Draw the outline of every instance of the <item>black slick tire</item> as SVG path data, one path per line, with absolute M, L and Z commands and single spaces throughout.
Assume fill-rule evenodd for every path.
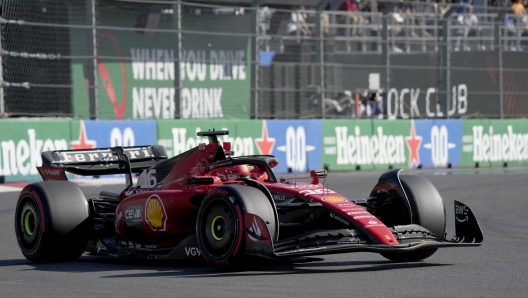
M 25 187 L 20 194 L 16 208 L 15 221 L 15 231 L 20 250 L 27 259 L 34 262 L 51 262 L 70 261 L 78 258 L 84 251 L 91 236 L 92 226 L 89 206 L 82 190 L 77 184 L 66 181 L 47 181 L 31 184 Z
M 246 241 L 244 215 L 250 213 L 258 216 L 268 223 L 269 234 L 274 235 L 276 230 L 274 211 L 267 197 L 259 190 L 252 187 L 240 185 L 230 185 L 216 188 L 206 198 L 202 203 L 197 216 L 197 241 L 203 257 L 216 268 L 225 271 L 235 271 L 252 269 L 259 265 L 256 259 L 251 256 L 246 255 Z
M 446 220 L 445 209 L 442 198 L 437 190 L 429 180 L 423 177 L 414 175 L 401 175 L 400 178 L 401 183 L 410 203 L 412 214 L 412 224 L 417 224 L 439 236 L 443 236 L 445 232 Z M 437 251 L 436 247 L 431 249 L 423 249 L 406 253 L 401 253 L 381 254 L 386 258 L 396 262 L 416 262 L 427 258 L 433 255 Z

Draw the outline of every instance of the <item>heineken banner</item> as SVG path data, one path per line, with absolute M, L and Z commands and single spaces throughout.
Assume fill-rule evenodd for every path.
M 70 144 L 71 149 L 81 149 L 104 148 L 119 146 L 132 146 L 151 145 L 156 143 L 156 121 L 72 121 L 72 140 Z
M 140 9 L 133 9 L 127 13 L 122 13 L 120 6 L 97 6 L 97 21 L 99 26 L 109 26 L 117 29 L 99 29 L 96 34 L 97 56 L 96 76 L 97 114 L 99 119 L 172 119 L 176 117 L 184 119 L 223 118 L 249 119 L 250 101 L 251 48 L 249 35 L 251 16 L 247 15 L 231 16 L 233 15 L 196 14 L 186 10 L 182 13 L 181 60 L 176 70 L 174 61 L 178 61 L 175 45 L 175 28 L 172 13 L 158 14 L 157 32 L 144 31 L 138 22 L 139 16 L 145 12 Z M 94 60 L 77 58 L 72 60 L 72 75 L 74 111 L 76 118 L 89 118 L 89 96 L 90 88 L 87 88 L 87 74 Z M 80 57 L 90 56 L 94 53 L 87 53 L 88 29 L 70 28 L 70 39 L 72 56 Z M 79 12 L 85 7 L 71 4 L 71 22 L 85 25 L 84 14 Z M 178 78 L 178 70 L 182 90 L 175 89 L 174 80 Z M 181 95 L 179 112 L 176 109 L 177 91 Z M 221 35 L 226 32 L 230 32 L 231 36 Z
M 471 167 L 524 166 L 528 165 L 528 120 L 464 120 L 462 142 L 463 146 L 461 156 L 461 166 L 466 167 Z
M 39 180 L 40 177 L 36 167 L 42 165 L 41 152 L 46 151 L 69 149 L 70 141 L 70 120 L 35 120 L 13 119 L 5 119 L 0 121 L 0 174 L 5 182 Z
M 170 158 L 208 140 L 195 134 L 199 131 L 228 129 L 229 135 L 219 137 L 221 142 L 231 142 L 235 156 L 260 154 L 277 156 L 279 163 L 274 169 L 275 173 L 302 172 L 323 168 L 325 163 L 330 165 L 330 170 L 378 169 L 401 168 L 405 169 L 420 168 L 479 167 L 528 166 L 528 120 L 395 120 L 235 120 L 219 119 L 213 120 L 103 121 L 5 119 L 0 122 L 0 177 L 5 182 L 40 180 L 36 167 L 41 165 L 41 152 L 45 151 L 159 144 L 165 147 Z
M 462 120 L 406 120 L 396 121 L 376 120 L 372 121 L 358 120 L 353 121 L 347 120 L 325 120 L 323 124 L 323 162 L 329 164 L 333 170 L 406 168 L 439 167 L 437 168 L 456 166 L 460 163 L 460 148 L 462 124 Z

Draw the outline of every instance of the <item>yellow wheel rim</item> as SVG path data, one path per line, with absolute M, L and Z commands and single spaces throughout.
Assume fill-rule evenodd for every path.
M 219 237 L 216 233 L 215 224 L 217 221 L 217 220 L 221 220 L 225 222 L 222 216 L 216 216 L 213 220 L 211 226 L 211 230 L 213 238 L 218 241 L 222 240 L 225 234 L 225 230 L 224 233 L 220 236 Z M 216 228 L 219 228 L 220 230 L 220 226 Z
M 32 219 L 34 215 L 33 214 L 31 211 L 29 211 L 25 213 L 24 220 L 24 224 L 25 232 L 30 236 L 32 236 L 33 235 L 34 221 L 30 219 Z M 30 226 L 33 225 L 33 228 Z

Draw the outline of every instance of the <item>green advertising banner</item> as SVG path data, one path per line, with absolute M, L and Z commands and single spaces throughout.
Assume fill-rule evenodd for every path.
M 14 119 L 5 119 L 0 122 L 0 163 L 0 176 L 3 176 L 5 182 L 25 181 L 36 180 L 40 177 L 36 168 L 42 164 L 41 151 L 62 150 L 69 149 L 71 129 L 69 120 L 36 120 Z
M 417 165 L 411 162 L 417 155 L 413 140 L 416 135 L 411 121 L 404 120 L 398 121 L 376 120 L 372 121 L 360 120 L 325 120 L 323 123 L 323 150 L 322 161 L 330 165 L 330 169 L 335 170 L 380 169 L 388 169 L 389 167 L 400 168 L 410 168 Z
M 207 120 L 203 121 L 189 120 L 161 120 L 156 123 L 158 123 L 158 145 L 163 145 L 167 151 L 168 156 L 174 156 L 184 152 L 196 146 L 200 143 L 206 143 L 209 141 L 204 137 L 199 137 L 195 134 L 200 131 L 217 130 L 229 130 L 229 135 L 218 137 L 223 142 L 231 142 L 232 148 L 236 156 L 259 154 L 254 141 L 261 136 L 262 128 L 262 121 L 246 120 Z
M 461 161 L 460 167 L 492 167 L 515 166 L 524 166 L 528 165 L 528 120 L 465 120 L 463 123 L 463 131 Z
M 96 87 L 98 119 L 173 119 L 177 113 L 181 119 L 203 119 L 222 118 L 249 119 L 250 102 L 251 46 L 249 37 L 251 20 L 251 15 L 196 14 L 184 9 L 182 15 L 181 53 L 182 59 L 179 65 L 179 71 L 181 86 L 180 111 L 175 111 L 178 90 L 174 88 L 175 72 L 175 38 L 172 13 L 158 13 L 159 20 L 156 27 L 160 32 L 142 31 L 143 27 L 138 27 L 138 16 L 142 13 L 141 9 L 131 9 L 124 14 L 118 6 L 98 6 L 96 10 L 97 24 L 106 28 L 97 30 L 96 38 L 98 60 L 96 68 L 97 78 Z M 71 28 L 70 33 L 71 54 L 75 57 L 88 57 L 72 59 L 72 75 L 74 111 L 76 118 L 89 118 L 89 98 L 86 75 L 93 53 L 87 53 L 88 29 Z M 86 25 L 84 16 L 79 10 L 85 7 L 72 4 L 70 10 L 70 23 Z M 224 35 L 228 31 L 232 35 Z

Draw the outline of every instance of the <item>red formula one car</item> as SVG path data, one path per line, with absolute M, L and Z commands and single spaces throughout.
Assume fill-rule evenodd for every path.
M 217 135 L 227 135 L 228 131 L 199 132 L 198 136 L 208 137 L 209 141 L 168 160 L 163 146 L 116 147 L 103 149 L 42 152 L 43 166 L 38 168 L 45 181 L 31 184 L 21 191 L 16 209 L 15 229 L 21 251 L 27 259 L 37 262 L 74 260 L 86 252 L 98 253 L 119 257 L 143 257 L 149 259 L 176 259 L 203 258 L 217 268 L 230 269 L 242 269 L 263 258 L 280 258 L 353 252 L 376 252 L 393 261 L 417 261 L 430 257 L 439 247 L 480 246 L 483 236 L 473 212 L 465 205 L 455 200 L 456 236 L 449 240 L 445 238 L 445 211 L 442 199 L 433 185 L 421 176 L 399 175 L 400 170 L 388 171 L 382 175 L 367 199 L 350 200 L 320 184 L 327 174 L 327 170 L 313 170 L 305 183 L 291 179 L 277 179 L 272 169 L 278 163 L 274 156 L 266 155 L 234 157 L 228 142 L 220 144 Z M 78 184 L 67 181 L 65 172 L 84 175 L 126 174 L 127 186 L 120 194 L 102 190 L 97 198 L 86 198 Z M 132 173 L 140 173 L 135 186 L 132 182 Z

